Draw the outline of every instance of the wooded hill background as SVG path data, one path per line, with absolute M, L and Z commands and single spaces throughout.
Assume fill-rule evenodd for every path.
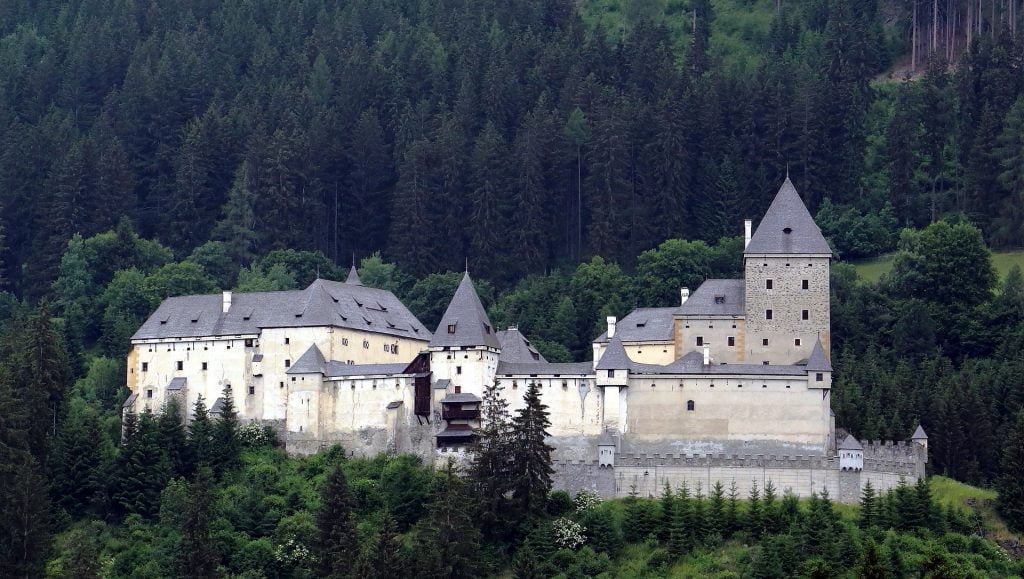
M 277 247 L 320 251 L 342 264 L 379 250 L 414 275 L 469 268 L 504 288 L 519 278 L 599 255 L 631 268 L 637 255 L 669 238 L 714 240 L 738 233 L 742 217 L 760 217 L 787 170 L 844 258 L 875 254 L 894 247 L 897 229 L 958 212 L 980 226 L 993 246 L 1019 246 L 1024 238 L 1024 102 L 1020 101 L 1022 44 L 1015 41 L 1018 1 L 951 1 L 617 0 L 257 1 L 7 0 L 0 8 L 0 260 L 6 287 L 33 299 L 47 294 L 69 238 L 110 230 L 122 215 L 129 216 L 144 237 L 157 238 L 182 258 L 210 239 L 225 240 L 239 266 Z M 911 71 L 925 74 L 914 83 L 875 79 Z

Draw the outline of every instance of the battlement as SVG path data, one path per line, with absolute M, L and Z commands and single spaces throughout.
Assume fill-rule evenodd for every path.
M 873 463 L 917 464 L 926 461 L 926 451 L 922 446 L 912 442 L 901 441 L 863 440 L 859 442 L 863 447 L 864 464 Z

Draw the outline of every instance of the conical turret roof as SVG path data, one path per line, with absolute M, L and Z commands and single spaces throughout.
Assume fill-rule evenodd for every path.
M 349 272 L 345 282 L 347 284 L 361 286 L 363 285 L 358 275 L 355 265 L 352 265 Z
M 838 447 L 839 450 L 863 450 L 863 446 L 852 435 L 848 435 Z
M 916 429 L 911 438 L 913 440 L 927 440 L 928 436 L 926 434 L 921 425 L 918 425 Z
M 463 277 L 428 346 L 433 347 L 460 347 L 483 346 L 500 349 L 500 343 L 467 271 Z
M 807 372 L 832 372 L 832 368 L 830 362 L 826 356 L 820 339 L 820 337 L 816 342 L 811 354 L 807 362 L 806 366 Z
M 615 335 L 608 344 L 596 367 L 597 370 L 630 369 L 631 361 L 627 354 L 619 336 Z
M 787 177 L 757 228 L 745 250 L 744 254 L 825 254 L 832 255 L 832 251 L 789 178 Z

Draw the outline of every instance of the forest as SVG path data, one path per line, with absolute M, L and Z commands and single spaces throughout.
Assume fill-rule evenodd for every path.
M 930 436 L 930 472 L 998 491 L 995 507 L 1011 529 L 1024 527 L 1024 322 L 1024 274 L 995 275 L 989 251 L 1024 246 L 1024 43 L 1017 0 L 436 0 L 174 0 L 8 0 L 0 3 L 0 575 L 13 577 L 178 576 L 299 577 L 414 569 L 423 576 L 663 576 L 667 574 L 739 576 L 1003 576 L 1022 573 L 972 512 L 940 508 L 926 484 L 866 498 L 852 511 L 821 497 L 802 502 L 766 486 L 758 496 L 729 497 L 729 489 L 669 489 L 661 499 L 638 497 L 604 503 L 547 491 L 499 489 L 523 506 L 476 500 L 510 473 L 432 471 L 409 457 L 346 458 L 344 448 L 292 459 L 274 447 L 275 434 L 221 419 L 184 427 L 157 416 L 121 417 L 128 338 L 163 299 L 179 294 L 300 288 L 318 276 L 340 280 L 353 262 L 365 284 L 391 290 L 433 329 L 467 266 L 495 325 L 517 324 L 550 361 L 585 360 L 606 316 L 677 303 L 679 288 L 742 274 L 742 219 L 759 217 L 788 174 L 838 255 L 832 272 L 833 406 L 838 423 L 863 438 L 904 440 L 921 423 Z M 877 282 L 864 282 L 846 261 L 892 252 L 895 268 Z M 323 568 L 327 552 L 361 562 L 348 570 Z

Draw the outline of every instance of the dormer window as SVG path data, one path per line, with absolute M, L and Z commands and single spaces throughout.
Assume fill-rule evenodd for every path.
M 455 332 L 456 325 L 454 324 L 449 324 L 447 327 L 447 332 L 450 334 L 454 334 Z
M 815 380 L 817 382 L 822 382 L 824 379 L 824 374 L 822 373 L 816 373 Z
M 484 325 L 485 333 L 488 334 L 492 333 L 491 332 L 491 328 L 489 325 L 485 324 Z
M 539 360 L 539 353 L 535 352 L 532 352 L 531 355 L 534 360 Z
M 615 371 L 614 369 L 611 369 L 607 370 L 607 377 L 610 378 L 614 378 L 615 376 Z
M 783 233 L 788 235 L 792 233 L 792 229 L 788 227 L 787 227 L 783 229 Z
M 714 303 L 719 305 L 724 304 L 726 300 L 724 295 L 716 295 L 714 298 Z

